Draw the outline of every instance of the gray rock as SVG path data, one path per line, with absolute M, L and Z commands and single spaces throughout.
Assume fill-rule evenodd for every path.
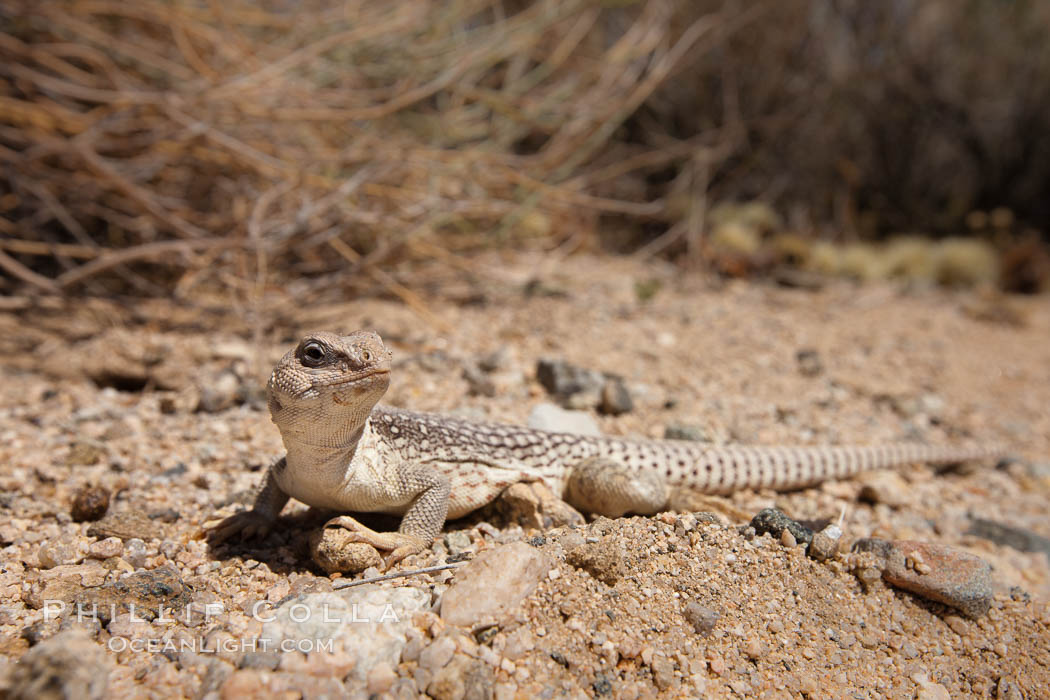
M 311 593 L 291 599 L 273 611 L 264 622 L 258 645 L 258 649 L 284 649 L 290 646 L 304 645 L 308 648 L 330 640 L 356 659 L 351 675 L 364 683 L 372 669 L 380 663 L 388 663 L 395 669 L 400 661 L 414 613 L 427 610 L 430 606 L 429 592 L 409 586 L 386 588 L 375 585 L 366 585 L 330 593 Z
M 720 612 L 707 607 L 694 601 L 686 604 L 683 610 L 683 614 L 686 619 L 694 628 L 697 633 L 707 637 L 713 631 L 721 616 Z
M 701 426 L 675 423 L 669 425 L 665 428 L 664 439 L 673 440 L 681 440 L 703 442 L 713 442 L 712 438 L 707 430 Z
M 527 424 L 531 429 L 599 436 L 601 432 L 594 418 L 590 414 L 580 411 L 571 411 L 549 403 L 540 403 L 535 406 L 530 413 Z
M 100 700 L 106 696 L 108 687 L 109 663 L 101 646 L 94 642 L 82 631 L 62 632 L 39 644 L 24 654 L 12 671 L 6 696 L 12 700 L 64 700 L 68 698 L 85 698 L 89 700 Z
M 104 624 L 108 624 L 116 616 L 125 613 L 132 613 L 142 620 L 152 620 L 162 613 L 178 615 L 191 600 L 191 591 L 183 582 L 174 566 L 167 565 L 153 570 L 137 573 L 95 588 L 85 589 L 75 597 L 73 603 L 88 616 L 96 616 Z
M 536 371 L 537 379 L 544 388 L 552 395 L 564 401 L 577 395 L 583 395 L 589 398 L 591 407 L 597 404 L 607 379 L 605 374 L 596 370 L 588 369 L 569 364 L 563 360 L 549 359 L 542 359 L 538 362 Z
M 457 555 L 471 548 L 472 542 L 468 532 L 459 530 L 447 533 L 444 537 L 444 543 L 450 555 Z
M 457 571 L 455 581 L 443 595 L 441 603 L 441 617 L 451 624 L 469 627 L 481 622 L 497 622 L 531 593 L 552 566 L 550 559 L 543 553 L 522 542 L 516 542 L 481 553 L 471 562 Z
M 1018 528 L 999 522 L 971 516 L 970 521 L 970 526 L 967 533 L 1024 552 L 1043 552 L 1050 556 L 1050 540 L 1027 529 Z
M 609 415 L 619 415 L 634 410 L 634 401 L 621 378 L 608 378 L 602 389 L 600 402 L 598 408 L 601 413 Z
M 767 508 L 755 515 L 750 524 L 757 534 L 763 534 L 768 533 L 779 539 L 784 530 L 789 531 L 797 543 L 811 543 L 813 536 L 813 531 L 789 517 L 779 509 Z
M 796 359 L 799 371 L 802 375 L 811 377 L 819 375 L 823 372 L 823 364 L 819 353 L 813 349 L 799 349 L 796 354 Z

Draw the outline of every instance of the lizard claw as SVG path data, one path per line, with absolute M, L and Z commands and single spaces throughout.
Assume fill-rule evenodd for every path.
M 220 543 L 236 535 L 240 535 L 244 538 L 262 537 L 269 533 L 273 525 L 273 520 L 255 510 L 248 510 L 236 513 L 220 521 L 212 521 L 204 524 L 203 528 L 208 532 L 209 539 L 216 544 Z
M 344 515 L 333 518 L 324 524 L 324 529 L 339 527 L 349 531 L 349 540 L 370 545 L 377 550 L 390 552 L 384 559 L 385 568 L 389 568 L 409 555 L 417 553 L 425 549 L 427 545 L 422 538 L 398 532 L 377 532 L 365 526 L 349 516 Z

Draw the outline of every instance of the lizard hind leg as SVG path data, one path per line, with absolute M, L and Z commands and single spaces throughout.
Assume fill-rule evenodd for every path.
M 565 500 L 579 510 L 609 517 L 618 517 L 628 513 L 650 515 L 666 509 L 669 499 L 669 487 L 661 475 L 655 472 L 634 470 L 618 462 L 602 457 L 591 457 L 580 462 L 572 468 L 567 480 L 565 490 Z

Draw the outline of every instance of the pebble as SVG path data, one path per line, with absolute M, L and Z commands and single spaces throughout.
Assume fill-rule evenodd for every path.
M 599 371 L 576 366 L 559 359 L 542 359 L 537 363 L 536 372 L 537 381 L 551 394 L 564 402 L 569 401 L 579 407 L 597 405 L 606 382 L 606 375 Z
M 900 540 L 892 541 L 870 538 L 854 542 L 853 551 L 872 552 L 879 557 L 882 570 L 882 578 L 888 583 L 923 597 L 956 608 L 972 618 L 981 617 L 989 611 L 992 597 L 991 565 L 981 558 L 958 549 L 939 544 Z
M 632 411 L 634 407 L 634 402 L 626 386 L 620 377 L 611 377 L 606 382 L 601 391 L 601 398 L 598 408 L 601 413 L 609 415 L 619 415 Z
M 166 527 L 150 519 L 143 511 L 129 509 L 110 513 L 88 527 L 87 535 L 103 539 L 109 537 L 117 537 L 125 541 L 133 538 L 141 540 L 146 539 L 166 539 Z
M 132 611 L 141 619 L 152 620 L 164 610 L 166 615 L 170 609 L 177 616 L 191 601 L 191 591 L 183 582 L 174 566 L 169 565 L 130 575 L 95 588 L 87 588 L 75 597 L 74 602 L 80 609 L 97 611 L 97 615 L 103 624 L 108 624 L 115 615 Z
M 758 535 L 768 533 L 777 538 L 781 537 L 782 532 L 788 531 L 794 539 L 796 544 L 801 543 L 809 544 L 812 540 L 813 532 L 802 524 L 792 519 L 777 508 L 766 508 L 761 511 L 751 520 L 750 525 Z
M 820 354 L 815 349 L 799 349 L 796 354 L 796 360 L 798 367 L 800 373 L 804 376 L 812 377 L 817 376 L 823 372 L 823 366 Z
M 110 665 L 103 649 L 81 630 L 70 630 L 58 634 L 38 644 L 24 654 L 12 670 L 5 696 L 11 700 L 35 700 L 39 698 L 82 698 L 86 700 L 100 700 L 107 696 Z
M 664 439 L 671 440 L 683 440 L 701 442 L 715 442 L 709 432 L 703 426 L 677 423 L 673 423 L 665 427 L 664 435 Z
M 1050 556 L 1050 540 L 1026 528 L 1019 528 L 1000 522 L 971 516 L 969 528 L 967 534 L 979 537 L 1024 552 L 1042 552 Z
M 110 504 L 110 493 L 108 489 L 96 486 L 87 486 L 80 489 L 74 497 L 71 507 L 71 516 L 75 522 L 96 521 L 105 516 Z
M 454 637 L 446 635 L 437 639 L 420 652 L 418 662 L 420 667 L 429 671 L 434 674 L 449 663 L 452 659 L 457 647 Z
M 822 530 L 814 534 L 813 539 L 807 551 L 808 555 L 817 561 L 823 562 L 834 556 L 838 549 L 839 543 L 843 534 L 841 528 L 834 524 L 830 524 Z
M 372 669 L 383 663 L 396 667 L 407 642 L 408 630 L 413 627 L 412 617 L 430 608 L 429 592 L 410 586 L 387 588 L 370 584 L 333 592 L 311 593 L 290 598 L 266 615 L 259 638 L 267 640 L 268 648 L 285 648 L 286 644 L 296 647 L 304 645 L 308 648 L 330 640 L 335 644 L 340 644 L 349 657 L 346 662 L 352 668 L 351 675 L 359 681 L 367 682 Z
M 93 543 L 89 545 L 88 553 L 91 558 L 104 560 L 113 557 L 117 557 L 122 555 L 124 550 L 124 543 L 118 538 L 114 537 L 110 537 Z
M 52 541 L 46 542 L 39 547 L 37 556 L 40 568 L 49 569 L 59 566 L 72 564 L 82 560 L 77 543 L 68 539 Z
M 876 470 L 859 474 L 855 477 L 861 486 L 858 498 L 862 501 L 896 507 L 904 505 L 910 500 L 911 487 L 898 472 L 890 470 Z
M 527 421 L 528 427 L 538 430 L 600 436 L 601 431 L 593 416 L 586 412 L 568 410 L 551 403 L 539 403 L 531 411 Z
M 546 555 L 523 542 L 516 542 L 483 552 L 468 564 L 457 570 L 455 580 L 441 598 L 441 618 L 452 624 L 469 627 L 484 621 L 497 622 L 531 593 L 552 567 L 552 563 Z

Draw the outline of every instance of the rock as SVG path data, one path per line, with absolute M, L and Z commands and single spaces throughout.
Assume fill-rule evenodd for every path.
M 931 681 L 926 673 L 916 673 L 910 677 L 915 682 L 918 687 L 915 696 L 917 700 L 951 700 L 951 696 L 946 688 L 942 685 Z
M 469 389 L 469 394 L 473 396 L 486 396 L 491 397 L 496 395 L 496 386 L 492 378 L 477 365 L 472 363 L 467 363 L 463 368 L 462 376 L 467 381 Z
M 87 535 L 103 539 L 110 537 L 116 537 L 125 541 L 134 538 L 142 540 L 154 538 L 163 540 L 167 537 L 166 528 L 152 520 L 143 511 L 129 509 L 110 513 L 98 521 L 94 523 L 88 528 Z
M 853 551 L 872 552 L 879 558 L 883 578 L 887 583 L 925 598 L 956 608 L 972 618 L 983 616 L 990 608 L 992 596 L 991 565 L 979 557 L 944 545 L 903 540 L 891 541 L 869 538 L 854 542 Z
M 575 509 L 555 494 L 543 482 L 518 483 L 510 486 L 501 493 L 494 506 L 508 522 L 519 523 L 522 527 L 545 530 L 566 525 L 583 525 L 586 519 Z
M 143 540 L 137 537 L 127 539 L 124 549 L 124 557 L 132 567 L 137 568 L 144 566 L 146 557 L 148 556 L 147 548 Z
M 323 528 L 312 533 L 309 539 L 310 550 L 313 561 L 327 573 L 358 573 L 372 566 L 380 567 L 383 562 L 380 553 L 370 544 L 350 541 L 352 533 L 340 526 L 330 528 Z
M 223 371 L 200 387 L 200 400 L 197 408 L 202 412 L 215 413 L 244 402 L 245 393 L 242 387 L 242 382 L 235 372 L 228 369 Z
M 106 625 L 117 615 L 123 613 L 133 613 L 136 617 L 146 620 L 154 620 L 163 610 L 166 615 L 178 615 L 191 600 L 191 591 L 183 582 L 176 569 L 169 565 L 131 575 L 95 588 L 85 589 L 74 598 L 73 603 L 87 615 L 93 614 Z
M 59 566 L 77 563 L 83 559 L 76 542 L 67 537 L 53 541 L 47 541 L 39 547 L 37 554 L 40 568 L 49 569 Z
M 109 663 L 102 648 L 81 631 L 72 630 L 58 634 L 27 651 L 12 671 L 6 696 L 12 700 L 64 700 L 68 698 L 84 698 L 90 700 L 100 700 L 106 696 L 108 688 Z
M 571 411 L 549 403 L 540 403 L 535 406 L 530 413 L 527 423 L 528 427 L 538 430 L 600 436 L 601 431 L 595 419 L 588 413 L 580 411 Z
M 536 378 L 549 394 L 559 399 L 563 405 L 572 408 L 585 408 L 596 407 L 601 401 L 602 392 L 607 380 L 606 375 L 599 371 L 577 367 L 562 360 L 542 359 L 537 363 Z
M 664 432 L 664 439 L 671 440 L 681 440 L 701 442 L 714 442 L 709 433 L 704 427 L 696 425 L 680 424 L 675 423 L 667 426 Z
M 29 608 L 38 609 L 43 608 L 48 601 L 53 601 L 51 610 L 60 615 L 66 610 L 60 605 L 71 603 L 85 588 L 102 586 L 109 572 L 96 561 L 90 561 L 80 565 L 59 566 L 49 570 L 42 571 L 39 579 L 29 584 L 28 589 L 23 592 L 22 599 Z
M 490 700 L 493 696 L 493 670 L 486 664 L 463 655 L 457 655 L 451 662 L 437 673 L 427 687 L 427 694 L 435 700 Z
M 452 660 L 457 647 L 455 639 L 449 635 L 445 635 L 435 640 L 420 652 L 418 662 L 420 667 L 434 674 L 445 666 Z
M 662 691 L 667 690 L 672 684 L 674 680 L 674 665 L 666 656 L 660 654 L 654 656 L 650 664 L 654 682 L 658 689 Z
M 473 543 L 468 532 L 460 530 L 445 533 L 443 540 L 448 551 L 451 556 L 456 556 L 471 549 Z
M 694 601 L 686 604 L 683 610 L 683 615 L 687 621 L 691 624 L 697 633 L 704 636 L 708 636 L 714 629 L 721 616 L 720 612 L 704 606 Z
M 600 402 L 598 408 L 601 413 L 609 415 L 619 415 L 633 410 L 634 402 L 622 379 L 616 377 L 607 379 L 602 389 Z
M 631 571 L 634 563 L 631 554 L 620 540 L 607 537 L 601 539 L 597 542 L 580 545 L 566 552 L 566 562 L 589 573 L 593 577 L 611 587 Z
M 890 470 L 877 470 L 860 473 L 855 477 L 861 485 L 859 500 L 871 503 L 880 503 L 894 507 L 905 505 L 909 500 L 911 488 L 898 472 Z
M 774 508 L 766 508 L 755 515 L 750 524 L 757 534 L 769 533 L 779 540 L 783 531 L 788 530 L 797 543 L 809 544 L 813 539 L 813 531 L 794 520 L 778 509 Z
M 510 368 L 511 362 L 511 355 L 510 348 L 504 345 L 478 359 L 478 367 L 485 372 L 489 373 Z
M 547 556 L 523 542 L 516 542 L 481 553 L 472 561 L 458 570 L 454 581 L 442 597 L 441 617 L 451 624 L 469 627 L 483 621 L 497 622 L 530 594 L 553 565 Z
M 83 441 L 72 444 L 65 461 L 68 466 L 81 465 L 92 465 L 97 464 L 103 460 L 107 455 L 106 448 L 102 444 L 92 441 Z
M 74 497 L 71 508 L 71 515 L 74 521 L 79 522 L 99 520 L 105 515 L 110 503 L 110 493 L 107 489 L 96 486 L 87 486 L 80 489 Z
M 88 551 L 89 557 L 102 560 L 120 556 L 123 552 L 124 548 L 123 542 L 118 538 L 110 537 L 91 544 Z
M 966 533 L 1024 552 L 1042 552 L 1050 556 L 1050 540 L 1027 529 L 1018 528 L 999 522 L 971 516 L 969 528 Z
M 799 349 L 796 354 L 796 359 L 799 371 L 804 376 L 812 377 L 817 376 L 823 372 L 823 364 L 819 353 L 813 349 Z
M 843 533 L 837 525 L 831 524 L 819 532 L 815 533 L 806 554 L 815 560 L 822 562 L 834 556 L 837 551 L 840 540 Z
M 312 593 L 289 599 L 270 613 L 265 620 L 259 637 L 261 649 L 265 639 L 266 649 L 281 649 L 300 644 L 315 646 L 331 640 L 351 656 L 354 663 L 350 676 L 365 683 L 373 669 L 384 663 L 396 669 L 406 643 L 413 615 L 429 609 L 431 598 L 428 592 L 409 586 L 385 588 L 370 584 L 329 593 Z

